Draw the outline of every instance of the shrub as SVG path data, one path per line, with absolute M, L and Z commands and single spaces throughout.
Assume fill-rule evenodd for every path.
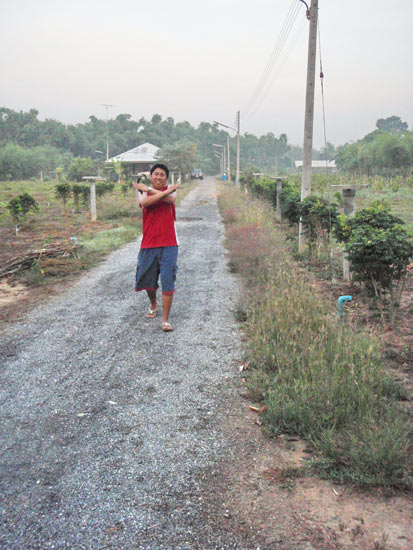
M 55 186 L 55 190 L 56 196 L 62 200 L 64 209 L 66 210 L 66 205 L 67 201 L 71 194 L 72 189 L 69 183 L 64 181 L 62 181 Z
M 78 185 L 82 199 L 82 201 L 85 206 L 88 205 L 90 198 L 90 186 L 86 184 L 81 184 L 79 185 Z
M 298 224 L 300 219 L 301 211 L 301 203 L 300 192 L 297 188 L 288 184 L 284 185 L 281 194 L 281 209 L 283 217 L 286 218 L 291 226 Z
M 14 223 L 17 225 L 21 220 L 25 219 L 26 215 L 30 212 L 39 212 L 38 202 L 28 193 L 23 193 L 12 199 L 11 199 L 7 205 L 7 208 L 12 218 Z
M 318 254 L 319 256 L 322 244 L 326 249 L 328 245 L 328 239 L 335 224 L 338 216 L 337 209 L 337 205 L 314 195 L 310 195 L 303 200 L 300 207 L 303 227 L 309 247 L 311 252 L 315 243 L 317 244 Z
M 96 184 L 96 193 L 97 197 L 103 197 L 105 194 L 114 190 L 115 184 L 112 182 L 99 182 L 97 183 Z
M 82 194 L 82 189 L 80 185 L 78 184 L 72 184 L 71 189 L 73 195 L 75 207 L 76 211 L 80 210 L 79 209 L 80 198 Z
M 376 201 L 370 206 L 356 213 L 353 218 L 339 217 L 335 232 L 337 238 L 346 243 L 346 249 L 355 280 L 363 283 L 382 303 L 386 293 L 390 292 L 394 306 L 398 302 L 410 261 L 413 255 L 413 241 L 403 226 L 404 222 L 399 218 L 391 214 L 389 206 L 385 203 Z

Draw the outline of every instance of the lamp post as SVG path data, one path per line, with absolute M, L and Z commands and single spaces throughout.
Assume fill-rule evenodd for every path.
M 213 144 L 214 147 L 222 148 L 222 150 L 219 156 L 221 160 L 220 162 L 220 166 L 221 176 L 225 170 L 225 148 L 223 145 L 217 144 Z M 215 156 L 218 156 L 216 153 Z
M 239 184 L 240 162 L 240 127 L 239 123 L 240 121 L 239 114 L 239 110 L 237 113 L 237 128 L 233 128 L 217 121 L 212 121 L 218 125 L 224 127 L 236 132 L 237 138 L 237 144 L 236 177 L 235 185 L 238 186 Z M 227 163 L 228 180 L 231 181 L 230 166 L 230 155 L 229 136 L 227 136 Z

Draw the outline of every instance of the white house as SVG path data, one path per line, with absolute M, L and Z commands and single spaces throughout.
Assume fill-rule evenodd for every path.
M 324 160 L 312 160 L 312 170 L 313 170 L 317 172 L 322 172 L 326 170 L 326 161 Z M 334 173 L 338 171 L 336 165 L 335 160 L 331 160 L 327 162 L 327 168 L 330 173 Z M 300 161 L 296 160 L 294 163 L 296 171 L 302 171 L 303 162 L 301 159 Z
M 158 153 L 160 148 L 149 143 L 145 143 L 109 159 L 107 162 L 120 161 L 128 165 L 129 175 L 134 176 L 141 172 L 149 171 L 150 167 L 156 162 Z

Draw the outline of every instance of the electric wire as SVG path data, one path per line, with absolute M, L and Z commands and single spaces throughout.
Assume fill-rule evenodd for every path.
M 271 64 L 273 58 L 276 54 L 280 38 L 283 33 L 286 26 L 291 16 L 292 11 L 294 4 L 294 0 L 292 0 L 291 4 L 279 36 L 275 44 L 265 67 L 258 83 L 254 90 L 252 95 L 249 100 L 244 112 L 249 110 L 250 106 L 254 103 L 257 95 L 259 95 L 260 87 L 265 80 L 269 72 Z
M 294 4 L 294 0 L 293 0 L 281 31 L 274 47 L 271 55 L 267 63 L 267 65 L 262 75 L 246 108 L 246 113 L 252 110 L 253 107 L 265 87 L 278 60 L 296 19 L 298 10 L 297 9 L 297 4 Z
M 301 35 L 306 24 L 306 20 L 304 19 L 301 24 L 298 28 L 295 35 L 291 41 L 280 66 L 279 67 L 279 71 L 267 85 L 261 96 L 255 106 L 250 110 L 249 115 L 253 114 L 257 111 L 268 96 L 269 93 L 272 89 L 274 84 L 281 73 L 281 71 L 294 49 Z
M 250 113 L 263 91 L 266 87 L 269 79 L 278 61 L 297 18 L 300 6 L 300 2 L 296 0 L 293 0 L 291 4 L 282 28 L 273 49 L 266 66 L 257 85 L 244 110 L 246 116 Z
M 320 76 L 321 89 L 322 109 L 323 126 L 324 138 L 324 144 L 326 167 L 326 178 L 327 196 L 329 219 L 329 240 L 331 246 L 332 234 L 331 205 L 331 201 L 329 181 L 329 174 L 327 142 L 326 122 L 325 109 L 324 79 L 324 76 L 322 60 L 321 39 L 320 22 L 318 16 L 317 26 L 318 36 L 319 54 Z M 332 251 L 330 254 L 330 268 L 332 271 Z

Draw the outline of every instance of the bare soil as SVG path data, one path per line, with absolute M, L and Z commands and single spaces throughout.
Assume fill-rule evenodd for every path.
M 304 474 L 297 474 L 296 469 L 302 467 L 310 457 L 305 441 L 285 436 L 274 439 L 267 438 L 259 424 L 259 416 L 248 408 L 248 401 L 244 400 L 239 410 L 225 427 L 237 450 L 224 466 L 221 473 L 226 488 L 223 504 L 223 520 L 230 528 L 240 531 L 247 537 L 254 535 L 261 541 L 260 550 L 269 549 L 331 550 L 335 549 L 362 550 L 410 550 L 413 546 L 413 500 L 407 495 L 384 496 L 379 489 L 373 492 L 361 492 Z

